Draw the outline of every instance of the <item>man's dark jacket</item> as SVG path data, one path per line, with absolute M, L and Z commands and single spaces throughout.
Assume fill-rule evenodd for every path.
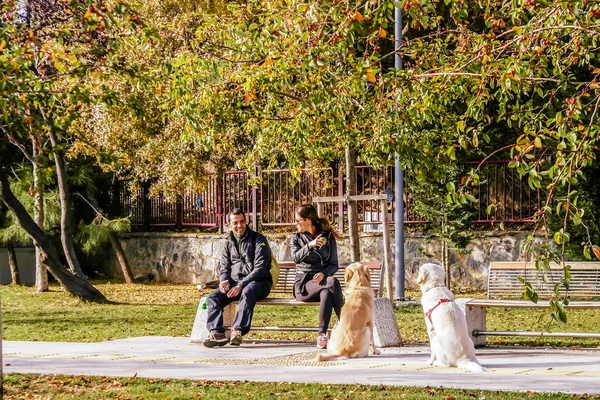
M 271 285 L 273 280 L 270 273 L 271 259 L 271 251 L 267 240 L 263 235 L 248 228 L 246 228 L 245 234 L 241 237 L 238 244 L 232 232 L 227 235 L 227 241 L 223 250 L 220 263 L 220 282 L 228 281 L 234 285 L 241 283 L 243 287 L 247 286 L 251 281 L 264 281 Z

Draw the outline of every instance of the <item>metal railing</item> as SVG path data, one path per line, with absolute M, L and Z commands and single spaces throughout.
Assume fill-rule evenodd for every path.
M 346 184 L 341 168 L 335 166 L 314 170 L 304 169 L 299 171 L 299 176 L 294 176 L 292 170 L 284 169 L 255 171 L 252 175 L 246 171 L 228 171 L 221 176 L 211 175 L 207 187 L 201 192 L 186 192 L 175 201 L 170 201 L 161 196 L 149 198 L 148 193 L 148 184 L 138 184 L 120 180 L 112 190 L 110 210 L 114 216 L 130 216 L 132 225 L 135 229 L 146 228 L 164 229 L 211 228 L 222 231 L 226 225 L 225 214 L 233 208 L 240 208 L 247 212 L 252 223 L 267 227 L 295 226 L 295 210 L 300 204 L 311 203 L 313 197 L 344 196 Z M 530 188 L 525 180 L 519 178 L 518 174 L 508 167 L 508 161 L 485 162 L 479 171 L 480 183 L 472 192 L 478 200 L 476 204 L 476 223 L 528 223 L 533 221 L 533 216 L 540 205 L 540 192 Z M 355 170 L 357 185 L 357 194 L 387 194 L 388 220 L 394 223 L 394 167 L 380 168 L 357 166 Z M 377 231 L 382 223 L 382 213 L 375 201 L 358 201 L 357 205 L 359 221 L 365 231 Z M 325 203 L 325 215 L 343 232 L 347 223 L 347 205 L 343 202 Z M 408 175 L 405 181 L 404 210 L 404 224 L 418 224 L 426 222 L 412 208 L 414 200 L 409 196 L 411 181 Z M 253 174 L 259 184 L 255 186 L 248 184 Z M 487 209 L 491 206 L 492 213 L 488 216 Z

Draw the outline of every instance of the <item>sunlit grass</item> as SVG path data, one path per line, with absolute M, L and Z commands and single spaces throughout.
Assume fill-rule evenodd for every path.
M 587 395 L 572 395 L 552 393 L 526 393 L 426 387 L 428 388 L 393 386 L 348 385 L 289 383 L 225 382 L 164 379 L 120 378 L 50 375 L 9 374 L 4 376 L 4 400 L 29 398 L 42 399 L 102 400 L 107 399 L 164 399 L 179 400 L 196 398 L 216 400 L 245 399 L 277 400 L 286 399 L 348 399 L 357 400 L 380 399 L 407 399 L 416 400 L 445 399 L 468 400 L 476 399 L 497 400 L 506 400 L 532 398 L 544 400 L 591 399 L 600 399 L 600 396 Z

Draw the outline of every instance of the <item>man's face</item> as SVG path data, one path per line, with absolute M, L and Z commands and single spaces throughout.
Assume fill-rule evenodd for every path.
M 245 217 L 242 213 L 238 215 L 230 215 L 230 226 L 235 235 L 239 236 L 239 237 L 243 236 L 247 227 L 246 220 L 245 222 Z

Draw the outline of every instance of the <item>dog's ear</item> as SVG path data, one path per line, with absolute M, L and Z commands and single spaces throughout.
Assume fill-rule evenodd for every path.
M 370 286 L 371 280 L 370 272 L 368 267 L 365 265 L 361 265 L 363 275 L 365 276 Z
M 421 268 L 419 271 L 417 279 L 417 284 L 421 285 L 427 282 L 429 273 L 428 274 L 428 270 L 425 268 Z
M 350 282 L 354 273 L 353 264 L 352 264 L 345 268 L 345 280 L 347 284 Z

